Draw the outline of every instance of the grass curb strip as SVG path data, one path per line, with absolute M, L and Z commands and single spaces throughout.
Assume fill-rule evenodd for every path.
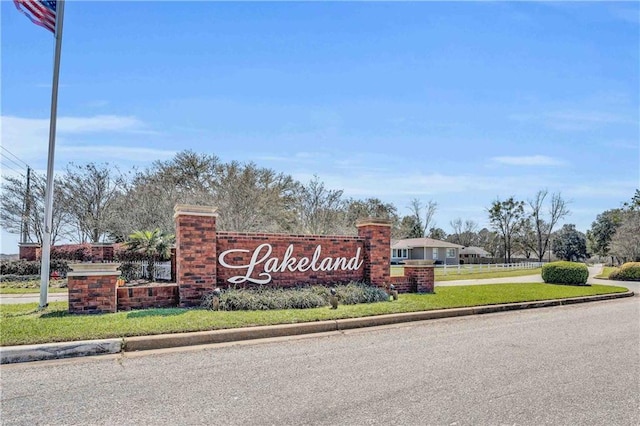
M 120 338 L 88 341 L 67 342 L 35 345 L 10 346 L 0 348 L 0 363 L 4 364 L 85 356 L 170 348 L 176 347 L 219 343 L 328 332 L 409 322 L 472 315 L 527 309 L 549 307 L 635 296 L 633 291 L 628 292 L 560 299 L 459 308 L 454 308 L 428 311 L 381 315 L 367 317 L 267 326 L 263 326 L 196 332 Z

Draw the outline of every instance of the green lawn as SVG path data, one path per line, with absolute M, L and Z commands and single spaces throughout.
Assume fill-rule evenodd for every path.
M 595 276 L 595 278 L 606 279 L 608 279 L 610 274 L 618 268 L 614 267 L 603 267 L 603 269 L 601 273 L 599 275 Z
M 435 282 L 443 281 L 464 280 L 485 279 L 494 278 L 515 277 L 541 274 L 541 268 L 529 269 L 499 270 L 484 270 L 480 272 L 467 269 L 462 269 L 459 273 L 456 268 L 450 268 L 446 270 L 439 268 L 435 268 Z M 391 276 L 403 276 L 403 266 L 391 266 Z
M 67 313 L 67 302 L 53 302 L 46 310 L 39 312 L 36 304 L 0 305 L 1 326 L 0 346 L 119 337 L 208 330 L 262 325 L 285 324 L 406 312 L 412 312 L 448 308 L 553 299 L 628 291 L 626 288 L 610 286 L 569 286 L 532 283 L 528 284 L 503 284 L 445 287 L 438 288 L 437 294 L 401 294 L 399 301 L 346 306 L 342 305 L 336 310 L 323 308 L 296 310 L 224 312 L 195 309 L 155 309 L 98 315 L 72 315 Z

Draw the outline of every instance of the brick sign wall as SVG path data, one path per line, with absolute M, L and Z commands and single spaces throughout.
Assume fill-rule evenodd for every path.
M 217 283 L 218 287 L 226 287 L 235 283 L 247 285 L 260 283 L 283 287 L 295 286 L 301 283 L 343 283 L 353 281 L 362 281 L 364 276 L 364 239 L 355 237 L 266 234 L 254 234 L 219 232 L 216 237 L 218 257 Z M 221 263 L 227 264 L 233 267 L 224 267 Z
M 354 281 L 362 281 L 385 288 L 389 282 L 390 260 L 390 222 L 368 218 L 358 222 L 358 237 L 328 236 L 217 232 L 216 227 L 217 209 L 210 207 L 179 205 L 175 207 L 176 233 L 176 264 L 181 306 L 197 306 L 200 302 L 202 295 L 216 287 L 243 286 L 256 286 L 265 285 L 287 287 L 304 284 L 330 284 Z

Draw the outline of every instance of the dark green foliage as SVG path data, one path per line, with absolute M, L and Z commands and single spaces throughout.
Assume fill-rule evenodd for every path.
M 0 282 L 20 282 L 35 281 L 39 281 L 41 277 L 39 276 L 41 275 L 22 275 L 9 274 L 5 275 L 0 275 Z
M 40 271 L 41 261 L 31 261 L 20 260 L 16 261 L 4 261 L 0 262 L 0 275 L 18 275 L 22 276 L 29 275 L 38 275 L 39 277 Z M 58 271 L 58 273 L 64 276 L 69 270 L 68 262 L 66 260 L 52 259 L 50 262 L 50 272 Z
M 609 275 L 609 280 L 635 281 L 640 281 L 640 262 L 627 262 L 620 267 Z
M 575 225 L 571 224 L 565 224 L 560 230 L 555 233 L 552 245 L 552 251 L 557 258 L 568 261 L 579 261 L 587 258 L 586 236 L 582 233 L 576 230 Z
M 558 284 L 582 285 L 586 284 L 588 277 L 588 269 L 585 264 L 565 261 L 559 261 L 543 265 L 542 270 L 542 277 L 545 283 Z
M 138 263 L 127 262 L 123 262 L 119 268 L 121 272 L 121 277 L 123 277 L 126 282 L 129 282 L 136 279 L 140 278 L 142 275 L 142 264 Z
M 229 289 L 223 290 L 219 298 L 218 309 L 227 311 L 248 310 L 300 309 L 315 308 L 329 305 L 330 288 L 322 286 L 310 286 L 291 289 L 261 287 L 253 289 Z M 389 300 L 389 296 L 384 290 L 374 287 L 359 283 L 351 283 L 347 285 L 340 285 L 335 287 L 341 304 L 370 303 Z M 214 293 L 209 293 L 203 299 L 202 308 L 212 309 L 214 305 Z

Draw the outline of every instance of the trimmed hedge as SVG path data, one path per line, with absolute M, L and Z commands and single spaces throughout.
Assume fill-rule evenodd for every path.
M 583 263 L 564 261 L 557 261 L 543 265 L 541 274 L 545 283 L 577 285 L 585 285 L 589 274 L 587 266 Z
M 18 260 L 16 261 L 4 261 L 0 262 L 0 275 L 18 275 L 22 276 L 29 275 L 39 275 L 40 271 L 41 261 L 32 261 Z M 64 276 L 69 270 L 68 261 L 57 259 L 51 259 L 50 264 L 50 272 L 57 271 Z
M 640 281 L 640 262 L 626 262 L 621 267 L 613 271 L 609 276 L 609 280 L 634 281 Z
M 322 286 L 309 286 L 290 289 L 263 287 L 255 288 L 231 288 L 223 290 L 220 295 L 217 309 L 226 311 L 249 310 L 301 309 L 315 308 L 329 305 L 330 288 Z M 384 301 L 389 301 L 389 295 L 382 289 L 360 283 L 350 283 L 346 285 L 339 285 L 334 287 L 341 304 L 370 303 Z M 203 299 L 202 307 L 208 309 L 216 309 L 215 297 L 213 293 L 208 293 Z

